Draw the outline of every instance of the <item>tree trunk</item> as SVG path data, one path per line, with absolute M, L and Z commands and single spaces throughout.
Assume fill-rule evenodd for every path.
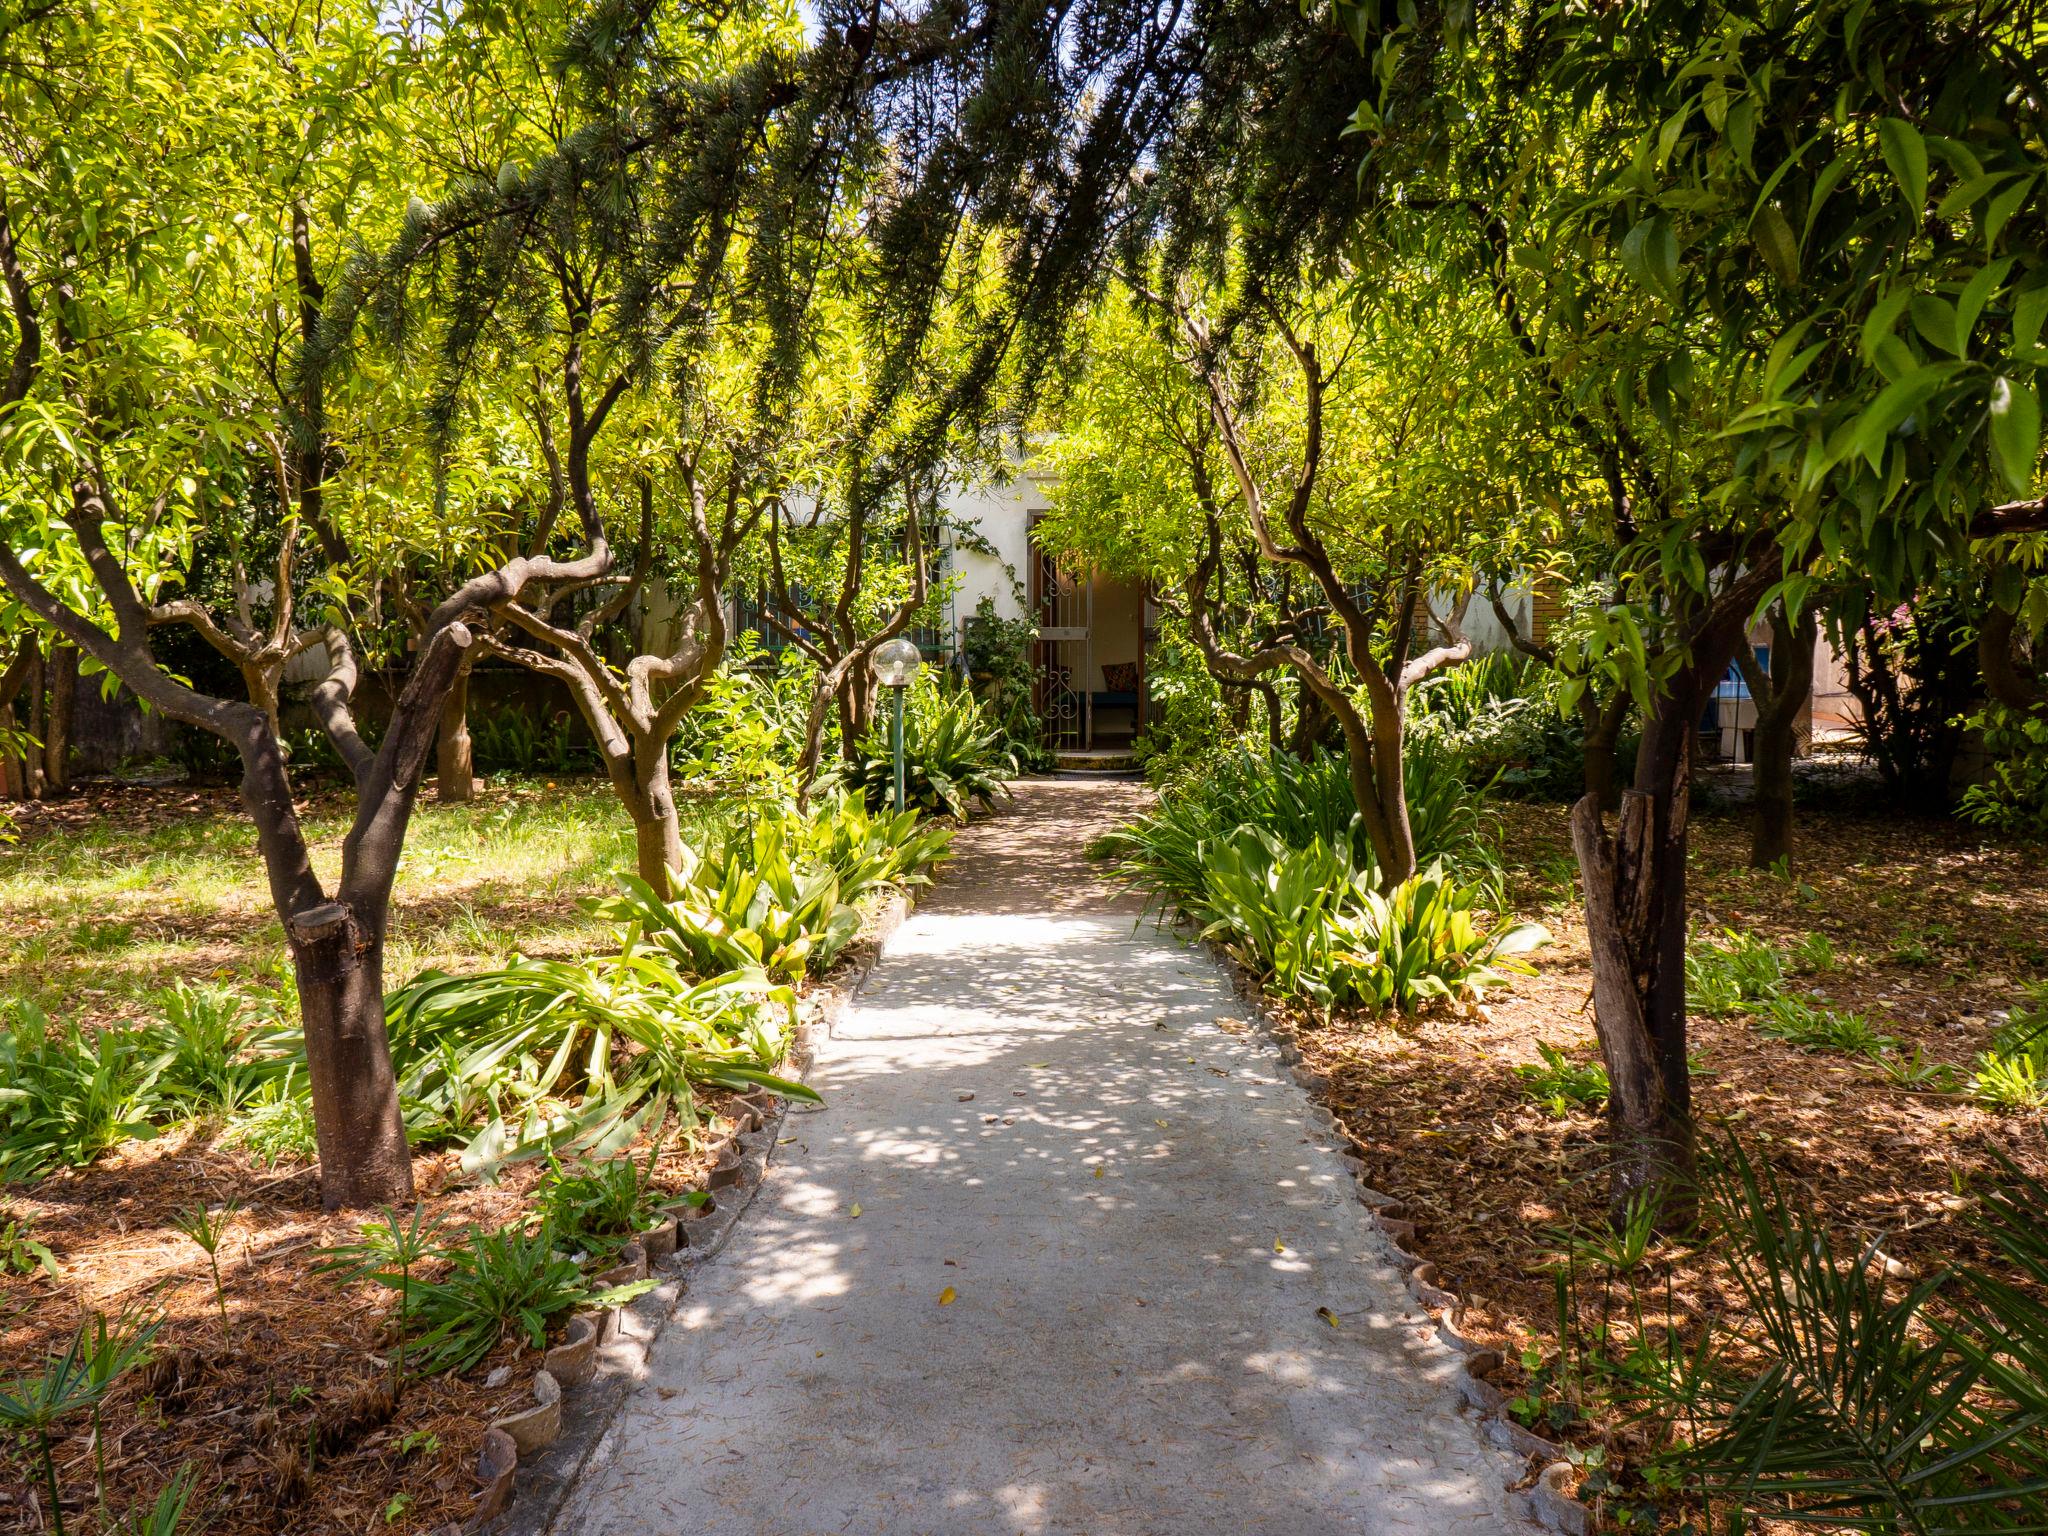
M 237 717 L 228 736 L 242 754 L 242 801 L 254 825 L 275 908 L 283 919 L 297 980 L 315 1121 L 322 1201 L 327 1210 L 409 1204 L 414 1182 L 385 1024 L 382 960 L 388 917 L 388 892 L 403 837 L 372 857 L 377 867 L 351 884 L 347 873 L 359 863 L 360 821 L 344 844 L 344 896 L 329 901 L 314 872 L 293 798 L 282 751 L 260 706 L 235 706 Z M 394 796 L 408 795 L 411 782 L 401 777 L 389 786 Z
M 1416 875 L 1419 863 L 1406 797 L 1405 772 L 1405 701 L 1398 701 L 1389 720 L 1376 715 L 1372 724 L 1371 747 L 1374 769 L 1371 784 L 1376 791 L 1380 823 L 1385 827 L 1384 846 L 1379 849 L 1381 862 L 1379 888 L 1384 894 Z M 1353 781 L 1356 787 L 1359 780 L 1354 766 Z
M 461 668 L 442 705 L 437 735 L 437 798 L 444 804 L 471 802 L 475 795 L 473 745 L 467 722 L 470 668 L 466 665 Z
M 23 777 L 24 760 L 14 751 L 17 720 L 15 704 L 25 686 L 29 664 L 28 637 L 17 640 L 14 653 L 4 671 L 0 671 L 0 799 L 23 799 L 24 784 Z
M 635 827 L 637 873 L 664 901 L 673 898 L 673 872 L 679 870 L 683 859 L 679 823 L 671 785 L 665 741 L 638 740 L 634 744 L 634 787 L 626 799 Z
M 1646 726 L 1633 787 L 1623 792 L 1615 829 L 1607 831 L 1598 797 L 1590 792 L 1574 806 L 1571 829 L 1583 883 L 1594 984 L 1595 1022 L 1610 1080 L 1608 1111 L 1613 1163 L 1609 1196 L 1617 1219 L 1643 1190 L 1663 1204 L 1661 1228 L 1689 1226 L 1694 1143 L 1686 1049 L 1685 979 L 1687 829 L 1694 690 L 1683 673 L 1672 695 L 1660 697 Z
M 45 684 L 46 670 L 43 650 L 32 641 L 25 690 L 27 700 L 26 731 L 33 742 L 24 744 L 22 777 L 24 798 L 37 800 L 44 798 L 46 785 L 42 744 L 47 741 L 46 709 L 47 699 Z
M 1349 782 L 1374 854 L 1377 886 L 1385 894 L 1416 873 L 1415 847 L 1406 807 L 1400 709 L 1396 705 L 1391 722 L 1376 719 L 1370 725 L 1360 711 L 1340 696 L 1322 700 L 1336 718 L 1343 737 Z
M 841 724 L 841 756 L 849 764 L 858 762 L 862 743 L 874 721 L 877 685 L 873 668 L 864 655 L 855 655 L 839 685 L 839 712 Z
M 1598 799 L 1588 794 L 1572 810 L 1573 841 L 1582 877 L 1594 984 L 1595 1021 L 1610 1079 L 1609 1121 L 1613 1144 L 1611 1211 L 1619 1221 L 1640 1191 L 1658 1204 L 1660 1229 L 1679 1230 L 1692 1226 L 1694 1142 L 1686 1029 L 1685 964 L 1688 913 L 1686 895 L 1690 770 L 1696 726 L 1707 701 L 1745 637 L 1748 618 L 1778 566 L 1773 562 L 1746 571 L 1719 595 L 1684 638 L 1687 658 L 1653 701 L 1637 753 L 1634 787 L 1624 792 L 1614 832 L 1608 833 Z
M 1298 707 L 1289 746 L 1293 755 L 1303 762 L 1312 761 L 1318 749 L 1327 745 L 1336 720 L 1312 689 L 1302 685 L 1298 690 Z
M 1619 806 L 1618 767 L 1619 738 L 1628 716 L 1629 695 L 1621 689 L 1603 705 L 1594 700 L 1589 689 L 1580 702 L 1583 730 L 1583 793 L 1593 798 L 1603 811 L 1612 811 Z
M 1773 644 L 1771 673 L 1765 688 L 1759 692 L 1760 673 L 1752 661 L 1743 668 L 1758 710 L 1753 767 L 1753 820 L 1750 867 L 1767 869 L 1792 856 L 1794 843 L 1792 767 L 1797 720 L 1811 693 L 1817 624 L 1812 612 L 1805 613 L 1797 625 L 1788 624 L 1780 610 L 1772 613 Z
M 1284 749 L 1284 707 L 1277 688 L 1270 683 L 1261 682 L 1254 685 L 1264 702 L 1265 708 L 1269 752 L 1277 757 Z
M 14 800 L 23 798 L 22 759 L 16 755 L 11 746 L 13 735 L 17 728 L 14 707 L 12 702 L 0 707 L 0 798 Z
M 70 741 L 78 670 L 78 652 L 73 645 L 57 643 L 48 652 L 46 687 L 48 696 L 45 718 L 43 770 L 48 791 L 54 794 L 68 792 L 70 787 L 69 768 Z
M 363 933 L 350 906 L 332 901 L 293 913 L 288 928 L 299 989 L 316 1129 L 323 1205 L 329 1210 L 407 1205 L 414 1193 L 409 1151 L 386 1032 L 382 964 L 383 934 Z
M 1242 734 L 1249 724 L 1250 706 L 1249 685 L 1228 690 L 1224 696 L 1225 719 L 1228 729 L 1234 734 Z

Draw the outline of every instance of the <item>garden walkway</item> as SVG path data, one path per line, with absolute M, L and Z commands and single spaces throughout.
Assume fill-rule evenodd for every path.
M 1096 782 L 1021 785 L 1016 807 L 961 836 L 961 858 L 898 934 L 820 1052 L 813 1079 L 827 1105 L 789 1118 L 763 1187 L 726 1252 L 701 1271 L 556 1527 L 575 1536 L 837 1536 L 1204 1536 L 1334 1536 L 1353 1533 L 1477 1536 L 1525 1529 L 1507 1484 L 1521 1470 L 1459 1412 L 1449 1355 L 1431 1339 L 1336 1155 L 1309 1138 L 1303 1094 L 1248 1031 L 1226 980 L 1203 953 L 1143 925 L 1082 857 L 1088 839 L 1138 808 L 1136 786 Z

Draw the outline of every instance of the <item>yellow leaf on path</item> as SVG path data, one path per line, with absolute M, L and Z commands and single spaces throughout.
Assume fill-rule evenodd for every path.
M 861 1215 L 862 1209 L 858 1202 L 851 1204 L 849 1215 L 853 1218 L 857 1218 Z
M 1327 1323 L 1332 1328 L 1337 1328 L 1339 1319 L 1333 1310 L 1326 1306 L 1321 1306 L 1316 1309 L 1316 1316 Z
M 1283 1241 L 1276 1237 L 1273 1246 L 1275 1253 L 1284 1253 L 1286 1249 Z
M 1157 1127 L 1163 1130 L 1168 1128 L 1168 1122 L 1163 1119 L 1156 1119 L 1154 1122 Z
M 1102 1166 L 1098 1165 L 1093 1169 L 1093 1176 L 1098 1179 L 1104 1178 L 1104 1170 Z
M 938 1301 L 939 1305 L 944 1306 L 952 1304 L 956 1299 L 957 1293 L 953 1287 L 948 1286 L 939 1293 Z

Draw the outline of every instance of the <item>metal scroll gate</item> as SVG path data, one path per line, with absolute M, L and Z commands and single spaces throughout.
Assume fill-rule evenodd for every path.
M 1085 716 L 1084 690 L 1090 685 L 1093 584 L 1085 576 L 1062 567 L 1054 555 L 1038 546 L 1033 529 L 1031 598 L 1037 630 L 1037 706 L 1047 744 L 1056 749 L 1074 750 L 1082 745 Z

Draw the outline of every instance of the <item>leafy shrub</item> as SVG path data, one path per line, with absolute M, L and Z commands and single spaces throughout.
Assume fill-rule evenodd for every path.
M 2031 1005 L 2014 1010 L 2011 1020 L 1995 1033 L 1989 1049 L 1979 1056 L 1969 1086 L 1971 1097 L 1988 1108 L 2025 1110 L 2048 1108 L 2048 984 L 2038 984 L 2030 990 Z
M 91 1418 L 97 1492 L 104 1502 L 105 1476 L 101 1407 L 119 1380 L 148 1357 L 162 1318 L 145 1306 L 134 1306 L 110 1321 L 103 1312 L 88 1312 L 64 1350 L 46 1357 L 37 1373 L 17 1377 L 0 1386 L 0 1428 L 34 1442 L 48 1504 L 47 1512 L 57 1536 L 64 1536 L 63 1506 L 52 1449 L 64 1420 L 83 1413 Z
M 1269 831 L 1248 827 L 1203 848 L 1204 891 L 1192 909 L 1206 937 L 1222 937 L 1262 967 L 1279 993 L 1310 998 L 1325 1007 L 1347 1004 L 1408 1010 L 1433 999 L 1477 995 L 1505 981 L 1504 971 L 1531 972 L 1520 956 L 1549 938 L 1534 924 L 1499 924 L 1490 934 L 1478 924 L 1481 888 L 1458 883 L 1438 862 L 1384 895 L 1340 853 L 1315 840 L 1305 849 L 1289 850 Z
M 1970 1096 L 1985 1107 L 2002 1110 L 2027 1110 L 2048 1108 L 2048 1071 L 2036 1053 L 1994 1050 L 1980 1054 L 1969 1084 Z
M 1015 756 L 1002 745 L 1002 732 L 969 691 L 946 688 L 926 675 L 906 690 L 904 728 L 906 807 L 966 820 L 973 805 L 988 811 L 1007 791 L 1006 782 L 1020 771 Z M 856 759 L 837 770 L 844 782 L 860 791 L 872 809 L 893 805 L 894 773 L 889 701 L 884 698 L 876 723 L 859 745 Z
M 671 765 L 681 777 L 719 785 L 743 799 L 775 798 L 794 792 L 796 764 L 802 749 L 814 667 L 789 652 L 779 663 L 763 654 L 756 634 L 745 631 L 697 704 L 685 718 L 671 747 Z
M 1166 793 L 1155 810 L 1103 840 L 1104 850 L 1122 857 L 1124 874 L 1159 899 L 1185 907 L 1205 889 L 1203 848 L 1246 826 L 1263 830 L 1288 848 L 1305 849 L 1313 843 L 1344 852 L 1350 864 L 1370 876 L 1377 865 L 1353 796 L 1344 758 L 1319 749 L 1309 761 L 1237 748 L 1218 757 L 1205 772 Z M 1467 787 L 1441 745 L 1412 742 L 1405 766 L 1411 826 L 1420 863 L 1443 862 L 1467 878 L 1495 878 L 1499 868 L 1481 798 Z
M 1704 1162 L 1703 1191 L 1712 1229 L 1747 1305 L 1739 1340 L 1711 1327 L 1693 1354 L 1638 1378 L 1654 1406 L 1674 1427 L 1662 1471 L 1706 1506 L 1708 1528 L 1736 1528 L 1725 1512 L 1870 1531 L 2018 1531 L 2048 1525 L 2048 1461 L 2038 1428 L 2048 1417 L 2048 1314 L 2040 1286 L 2048 1277 L 2048 1231 L 2039 1220 L 2048 1189 L 2007 1164 L 2007 1184 L 1981 1199 L 1977 1224 L 2019 1283 L 1973 1270 L 1934 1274 L 1898 1294 L 1875 1262 L 1878 1239 L 1845 1242 L 1732 1142 Z
M 636 923 L 649 940 L 667 950 L 683 968 L 699 976 L 752 967 L 789 980 L 827 968 L 859 931 L 859 909 L 841 900 L 838 875 L 828 867 L 809 867 L 795 856 L 783 821 L 765 818 L 709 853 L 684 845 L 681 869 L 674 872 L 675 898 L 665 903 L 637 876 L 619 874 L 623 896 L 597 906 L 604 914 Z
M 658 1122 L 672 1098 L 688 1102 L 693 1084 L 704 1082 L 740 1089 L 765 1086 L 787 1096 L 816 1100 L 812 1090 L 772 1074 L 794 1016 L 794 995 L 755 970 L 692 982 L 669 953 L 646 945 L 629 924 L 619 953 L 581 962 L 517 958 L 505 967 L 464 977 L 429 972 L 387 998 L 387 1016 L 403 1099 L 416 1134 L 459 1135 L 483 1112 L 488 1121 L 464 1146 L 463 1167 L 473 1170 L 554 1150 L 579 1149 L 596 1156 L 629 1143 L 645 1125 Z
M 1204 922 L 1203 937 L 1223 939 L 1268 974 L 1275 990 L 1283 995 L 1312 997 L 1326 1006 L 1336 1001 L 1331 984 L 1336 911 L 1354 874 L 1346 856 L 1315 839 L 1302 849 L 1289 849 L 1271 832 L 1250 826 L 1196 849 L 1204 885 L 1193 905 L 1193 916 Z
M 1785 976 L 1786 954 L 1761 940 L 1724 927 L 1721 942 L 1689 950 L 1686 960 L 1687 1006 L 1692 1011 L 1718 1017 L 1744 1011 L 1777 995 Z
M 1835 969 L 1838 963 L 1831 940 L 1824 932 L 1814 931 L 1805 935 L 1793 946 L 1788 957 L 1793 969 L 1803 974 L 1821 974 Z
M 2024 713 L 1993 701 L 1968 720 L 1981 733 L 1989 765 L 1984 779 L 1965 788 L 1959 803 L 1960 814 L 1971 822 L 2009 837 L 2048 840 L 2048 717 L 2038 710 Z
M 1766 1000 L 1759 1011 L 1756 1026 L 1759 1031 L 1805 1050 L 1828 1050 L 1876 1058 L 1898 1045 L 1895 1039 L 1878 1031 L 1866 1016 L 1851 1012 L 1839 1012 L 1816 1006 L 1797 996 L 1779 995 Z
M 909 888 L 930 884 L 930 871 L 950 856 L 951 827 L 922 818 L 911 808 L 899 813 L 870 809 L 862 797 L 848 791 L 823 798 L 802 822 L 786 811 L 781 814 L 796 824 L 793 830 L 806 860 L 832 870 L 839 879 L 841 900 L 857 904 L 871 891 L 887 884 Z
M 1879 1051 L 1871 1057 L 1871 1064 L 1893 1082 L 1904 1088 L 1940 1092 L 1952 1092 L 1957 1086 L 1956 1071 L 1947 1064 L 1926 1060 L 1921 1047 L 1916 1045 L 1910 1056 L 1901 1055 L 1896 1049 Z
M 1980 672 L 1971 641 L 1979 614 L 1974 611 L 1975 578 L 1931 585 L 1891 610 L 1839 611 L 1830 618 L 1830 642 L 1843 667 L 1848 690 L 1858 699 L 1863 748 L 1900 802 L 1937 806 L 1950 802 L 1955 760 L 1964 736 L 1963 717 L 1979 696 Z
M 265 1081 L 226 1124 L 225 1143 L 243 1148 L 265 1166 L 310 1161 L 316 1154 L 317 1142 L 310 1083 L 300 1063 L 294 1062 L 283 1075 Z
M 1439 861 L 1384 895 L 1362 877 L 1354 880 L 1351 905 L 1339 910 L 1331 983 L 1333 994 L 1377 1008 L 1397 1007 L 1406 1011 L 1432 999 L 1475 998 L 1507 982 L 1508 973 L 1534 974 L 1534 968 L 1519 957 L 1549 941 L 1549 932 L 1536 923 L 1499 923 L 1489 932 L 1481 927 L 1477 914 L 1490 898 L 1484 887 L 1456 882 Z
M 592 771 L 599 765 L 596 747 L 582 723 L 569 710 L 560 710 L 542 720 L 524 708 L 505 707 L 474 715 L 469 722 L 474 765 L 479 772 L 550 773 L 563 775 Z
M 637 876 L 619 875 L 622 896 L 591 904 L 592 910 L 635 929 L 695 975 L 712 975 L 752 967 L 789 980 L 828 969 L 860 930 L 859 900 L 885 884 L 913 886 L 929 883 L 928 870 L 947 856 L 950 829 L 921 823 L 917 812 L 871 813 L 859 796 L 845 792 L 827 798 L 808 818 L 787 807 L 771 808 L 708 846 L 685 846 L 672 900 L 664 902 Z
M 424 1204 L 416 1202 L 405 1220 L 391 1206 L 382 1207 L 378 1219 L 361 1225 L 358 1241 L 317 1249 L 316 1271 L 345 1284 L 366 1279 L 399 1293 L 400 1317 L 391 1376 L 394 1394 L 402 1392 L 406 1376 L 404 1316 L 421 1267 L 436 1258 L 445 1221 L 428 1218 Z
M 54 1255 L 46 1245 L 33 1237 L 33 1223 L 24 1217 L 0 1222 L 0 1273 L 26 1275 L 40 1271 L 52 1280 L 60 1278 L 61 1272 Z
M 1530 1097 L 1554 1118 L 1563 1119 L 1576 1109 L 1594 1109 L 1605 1103 L 1610 1093 L 1610 1082 L 1606 1067 L 1597 1062 L 1582 1065 L 1574 1062 L 1559 1048 L 1539 1041 L 1538 1048 L 1542 1063 L 1519 1065 L 1514 1069 Z
M 247 1104 L 262 1087 L 286 1073 L 303 1053 L 303 1043 L 297 1032 L 274 1026 L 260 1028 L 249 1023 L 242 999 L 224 989 L 191 986 L 181 981 L 163 999 L 165 1017 L 155 1034 L 155 1043 L 168 1056 L 158 1083 L 165 1095 L 195 1113 L 232 1113 Z
M 18 1000 L 11 1006 L 9 1022 L 0 1028 L 0 1184 L 34 1179 L 54 1167 L 81 1167 L 124 1140 L 149 1140 L 157 1134 L 150 1119 L 164 1104 L 158 1081 L 169 1060 L 142 1031 L 120 1028 L 93 1031 L 74 1023 L 59 1029 L 33 1004 Z
M 579 1164 L 571 1171 L 551 1156 L 549 1172 L 537 1195 L 536 1212 L 565 1246 L 606 1257 L 659 1222 L 661 1203 L 667 1198 L 652 1179 L 662 1149 L 659 1137 L 652 1140 L 644 1164 L 625 1156 Z
M 523 959 L 474 976 L 424 975 L 387 999 L 387 1013 L 410 1132 L 415 1139 L 468 1138 L 463 1157 L 470 1168 L 573 1146 L 596 1155 L 621 1145 L 699 1082 L 739 1088 L 761 1085 L 808 1099 L 816 1095 L 772 1074 L 794 1016 L 794 996 L 783 982 L 828 965 L 859 930 L 857 900 L 885 884 L 918 885 L 947 853 L 951 832 L 905 815 L 874 814 L 853 794 L 828 797 L 809 816 L 771 805 L 706 847 L 687 847 L 674 901 L 665 902 L 633 875 L 619 875 L 621 894 L 591 907 L 619 924 L 616 953 L 582 962 Z
M 1506 653 L 1490 653 L 1452 667 L 1418 685 L 1412 696 L 1411 738 L 1440 744 L 1468 782 L 1509 797 L 1574 801 L 1584 792 L 1585 752 L 1583 723 L 1559 698 L 1557 675 L 1532 659 Z M 1618 744 L 1618 762 L 1631 761 L 1633 749 L 1630 739 Z
M 493 1232 L 469 1227 L 465 1243 L 442 1251 L 450 1266 L 439 1281 L 413 1284 L 401 1303 L 406 1325 L 419 1331 L 410 1353 L 419 1375 L 467 1370 L 481 1361 L 508 1335 L 519 1335 L 533 1348 L 543 1347 L 551 1321 L 581 1307 L 615 1307 L 650 1289 L 656 1282 L 649 1280 L 606 1289 L 592 1288 L 577 1264 L 562 1251 L 557 1233 L 545 1223 L 529 1234 L 514 1223 Z
M 117 1526 L 111 1528 L 112 1536 L 177 1536 L 184 1529 L 189 1504 L 198 1486 L 198 1468 L 188 1464 L 179 1469 L 151 1503 L 137 1506 L 126 1513 Z
M 211 1210 L 200 1202 L 175 1212 L 172 1218 L 173 1227 L 199 1247 L 208 1259 L 216 1302 L 223 1325 L 228 1323 L 223 1282 L 219 1266 L 219 1251 L 240 1207 L 239 1200 L 231 1199 L 224 1205 Z
M 1037 635 L 1036 625 L 1027 619 L 1006 619 L 997 614 L 994 598 L 984 595 L 964 627 L 962 657 L 973 690 L 991 724 L 999 731 L 1003 749 L 1012 755 L 1024 770 L 1037 772 L 1052 768 L 1055 755 L 1042 739 L 1036 695 L 1037 674 L 1033 657 Z

